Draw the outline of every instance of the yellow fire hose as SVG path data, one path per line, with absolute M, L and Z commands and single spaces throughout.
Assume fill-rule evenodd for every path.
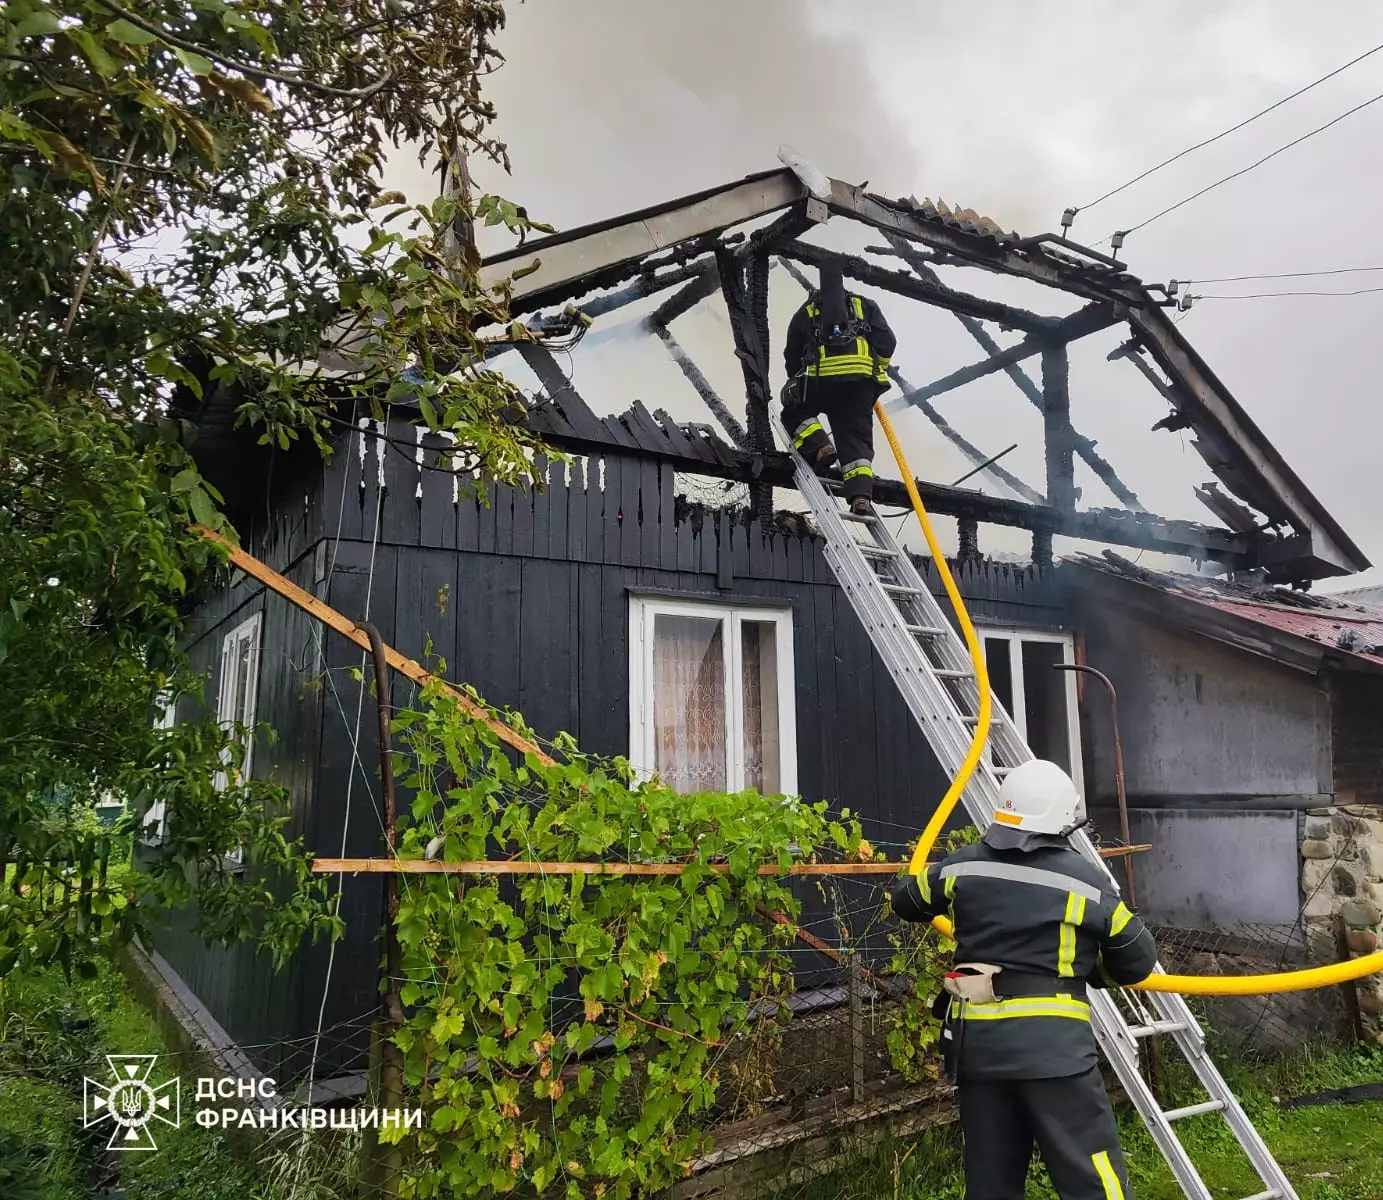
M 922 872 L 937 839 L 977 768 L 988 739 L 992 712 L 991 688 L 980 643 L 944 554 L 939 545 L 900 444 L 881 404 L 875 403 L 875 410 L 893 453 L 933 561 L 955 613 L 973 665 L 979 693 L 978 723 L 968 752 L 942 800 L 921 835 L 908 869 L 914 874 Z M 1156 974 L 1133 987 L 1139 990 L 1201 995 L 1256 995 L 1322 988 L 1354 980 L 1383 971 L 1383 950 L 1346 962 L 1289 972 L 1228 977 Z M 953 933 L 949 919 L 937 916 L 932 925 L 946 937 Z

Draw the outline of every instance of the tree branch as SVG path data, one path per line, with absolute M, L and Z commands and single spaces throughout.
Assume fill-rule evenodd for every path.
M 254 77 L 273 80 L 289 86 L 300 87 L 323 95 L 347 99 L 364 99 L 376 93 L 389 83 L 393 76 L 392 67 L 366 87 L 358 89 L 341 89 L 307 80 L 300 76 L 286 75 L 232 59 L 204 45 L 180 38 L 140 17 L 110 0 L 97 0 L 106 9 L 171 46 L 204 56 L 222 65 Z

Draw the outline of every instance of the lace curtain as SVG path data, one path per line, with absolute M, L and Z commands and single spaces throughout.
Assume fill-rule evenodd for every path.
M 726 790 L 726 708 L 724 626 L 723 619 L 660 614 L 655 617 L 653 655 L 654 683 L 655 768 L 665 783 L 679 792 L 720 791 Z
M 728 618 L 659 614 L 655 617 L 653 653 L 655 746 L 655 768 L 665 783 L 681 792 L 747 787 L 771 794 L 781 790 L 777 679 L 776 626 L 771 622 L 744 620 L 734 622 L 740 641 L 741 678 L 737 682 L 743 727 L 730 733 L 741 740 L 743 780 L 727 777 L 727 708 L 730 696 L 725 671 Z

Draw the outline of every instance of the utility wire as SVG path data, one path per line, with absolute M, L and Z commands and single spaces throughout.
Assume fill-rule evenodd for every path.
M 1196 294 L 1194 298 L 1197 302 L 1204 300 L 1240 300 L 1285 297 L 1329 297 L 1346 298 L 1383 292 L 1383 287 L 1375 287 L 1346 291 L 1288 290 L 1284 291 L 1238 294 Z
M 1138 231 L 1165 216 L 1226 183 L 1243 176 L 1272 159 L 1338 123 L 1346 118 L 1383 99 L 1383 92 L 1340 114 L 1331 120 L 1271 152 L 1247 166 L 1204 187 L 1187 197 L 1159 211 L 1152 216 L 1124 231 L 1125 235 Z M 1095 244 L 1099 245 L 1109 241 L 1109 236 Z
M 1246 126 L 1292 100 L 1302 95 L 1383 49 L 1383 42 L 1364 53 L 1234 125 L 1213 136 L 1186 148 L 1076 210 L 1078 212 L 1087 210 L 1123 191 L 1190 153 L 1213 143 Z
M 1365 273 L 1383 271 L 1383 266 L 1372 266 L 1368 267 L 1355 267 L 1313 271 L 1306 271 L 1272 274 L 1254 274 L 1229 277 L 1188 279 L 1182 282 L 1189 284 L 1211 284 L 1330 276 L 1357 273 Z

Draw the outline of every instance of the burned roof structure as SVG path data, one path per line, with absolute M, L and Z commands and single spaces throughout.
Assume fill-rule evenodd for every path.
M 516 347 L 545 389 L 527 418 L 555 447 L 581 453 L 634 446 L 685 471 L 747 481 L 760 516 L 769 516 L 772 486 L 791 486 L 791 461 L 775 447 L 769 424 L 768 286 L 775 265 L 807 284 L 798 267 L 838 261 L 848 279 L 954 313 L 987 357 L 920 388 L 893 372 L 902 394 L 887 405 L 918 407 L 975 467 L 973 474 L 997 479 L 1013 498 L 932 482 L 921 485 L 930 509 L 959 519 L 963 536 L 981 521 L 1032 530 L 1035 561 L 1049 556 L 1053 534 L 1219 562 L 1229 571 L 1255 570 L 1276 582 L 1297 584 L 1364 570 L 1368 561 L 1177 328 L 1166 311 L 1177 303 L 1167 289 L 1142 283 L 1118 260 L 1055 234 L 1021 237 L 972 212 L 916 199 L 891 199 L 826 176 L 783 151 L 784 167 L 533 242 L 484 260 L 482 281 L 508 290 L 514 315 L 528 314 L 533 339 Z M 1111 357 L 1132 363 L 1166 401 L 1169 411 L 1154 429 L 1187 431 L 1211 476 L 1195 493 L 1215 519 L 1212 524 L 1170 519 L 1151 514 L 1071 420 L 1067 354 L 1072 341 L 1120 324 L 1129 335 Z M 626 306 L 663 293 L 668 295 L 642 320 L 645 331 L 661 339 L 720 427 L 686 426 L 636 405 L 617 418 L 596 418 L 545 345 Z M 1000 371 L 1009 375 L 1041 416 L 1046 486 L 1030 487 L 955 431 L 929 401 L 938 395 Z M 672 333 L 675 319 L 718 293 L 728 315 L 743 379 L 746 420 L 741 424 Z M 1069 315 L 1052 317 L 945 285 L 936 266 L 969 268 L 1021 280 L 1080 302 Z M 886 243 L 854 256 L 816 246 L 805 236 L 833 216 L 877 229 Z M 1077 509 L 1076 459 L 1087 465 L 1124 507 Z M 880 480 L 875 495 L 883 502 L 906 503 L 902 483 Z M 1021 340 L 1004 348 L 990 330 L 1021 332 Z M 1039 359 L 1036 381 L 1021 364 Z
M 1187 630 L 1314 674 L 1325 668 L 1353 671 L 1383 671 L 1383 614 L 1376 607 L 1352 602 L 1350 593 L 1312 595 L 1256 579 L 1224 580 L 1146 569 L 1113 552 L 1107 550 L 1100 558 L 1080 554 L 1062 566 L 1067 582 L 1101 603 L 1179 630 Z

